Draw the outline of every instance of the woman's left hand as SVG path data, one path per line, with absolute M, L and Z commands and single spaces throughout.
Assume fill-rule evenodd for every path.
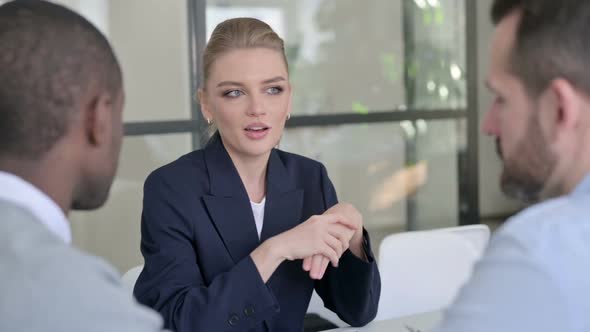
M 337 214 L 354 224 L 358 227 L 356 231 L 351 231 L 350 236 L 346 239 L 342 239 L 348 242 L 348 246 L 352 253 L 361 259 L 366 260 L 366 258 L 363 247 L 363 221 L 362 216 L 354 206 L 348 203 L 339 203 L 326 211 L 324 214 Z M 318 280 L 322 278 L 329 263 L 329 259 L 321 255 L 316 255 L 305 258 L 303 262 L 303 269 L 308 272 L 309 270 L 310 278 Z

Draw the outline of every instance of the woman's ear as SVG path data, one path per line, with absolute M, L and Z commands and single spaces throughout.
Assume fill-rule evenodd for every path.
M 204 119 L 209 123 L 213 122 L 213 118 L 211 113 L 210 111 L 208 97 L 206 92 L 203 88 L 199 88 L 197 92 L 197 98 L 200 105 L 201 112 Z
M 292 110 L 292 103 L 293 99 L 292 97 L 293 91 L 290 84 L 288 86 L 288 91 L 289 95 L 287 107 L 287 116 L 286 114 L 287 119 L 290 119 Z

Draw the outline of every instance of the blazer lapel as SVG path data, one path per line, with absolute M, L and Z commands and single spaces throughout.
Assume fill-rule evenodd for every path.
M 262 242 L 271 237 L 277 235 L 298 225 L 301 221 L 303 198 L 304 191 L 297 188 L 294 177 L 288 171 L 280 157 L 276 149 L 272 149 L 267 168 L 267 183 L 265 212 L 263 226 L 260 240 Z
M 238 173 L 222 143 L 220 138 L 217 134 L 207 146 L 204 151 L 205 161 L 209 176 L 210 190 L 211 195 L 204 196 L 203 199 L 210 216 L 227 249 L 235 263 L 241 260 L 252 252 L 260 244 L 249 199 L 247 193 Z

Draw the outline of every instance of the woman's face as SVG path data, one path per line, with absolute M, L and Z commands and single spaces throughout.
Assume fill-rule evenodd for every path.
M 208 79 L 204 90 L 199 91 L 203 116 L 216 124 L 225 146 L 230 154 L 244 158 L 248 158 L 268 155 L 272 148 L 278 144 L 282 134 L 287 116 L 290 111 L 291 89 L 288 79 L 288 72 L 281 53 L 275 50 L 263 48 L 251 48 L 234 50 L 224 54 L 215 60 L 212 64 Z

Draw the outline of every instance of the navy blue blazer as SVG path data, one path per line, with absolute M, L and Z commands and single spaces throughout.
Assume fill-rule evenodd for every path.
M 296 155 L 273 149 L 268 162 L 265 214 L 263 228 L 259 240 L 247 192 L 219 136 L 215 136 L 205 149 L 190 153 L 155 171 L 145 181 L 141 233 L 141 250 L 145 260 L 145 266 L 135 286 L 134 293 L 139 302 L 155 309 L 163 316 L 166 328 L 179 332 L 258 331 L 302 331 L 304 318 L 314 286 L 327 308 L 338 314 L 341 319 L 354 326 L 363 326 L 375 318 L 380 294 L 380 276 L 371 250 L 368 236 L 365 231 L 365 250 L 368 262 L 359 259 L 349 251 L 344 252 L 337 268 L 329 267 L 321 281 L 313 281 L 302 268 L 302 260 L 283 262 L 265 284 L 250 256 L 251 252 L 265 240 L 288 230 L 315 215 L 321 214 L 337 202 L 336 193 L 324 167 L 321 163 Z

